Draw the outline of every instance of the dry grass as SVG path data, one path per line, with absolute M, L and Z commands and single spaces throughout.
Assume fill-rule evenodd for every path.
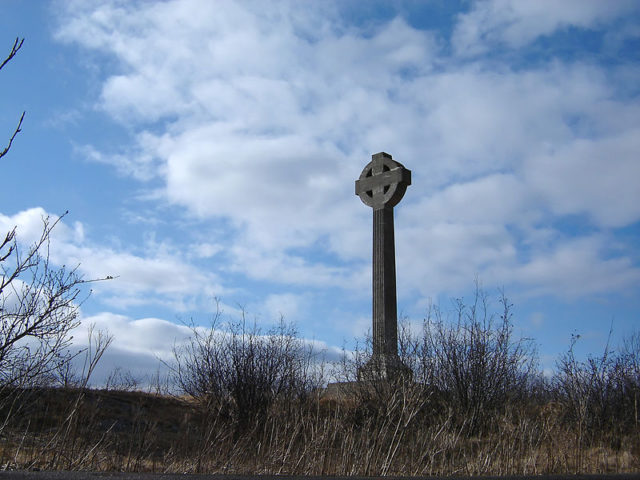
M 194 401 L 137 392 L 55 389 L 39 389 L 24 396 L 29 400 L 22 413 L 4 428 L 0 442 L 0 460 L 5 468 L 69 469 L 73 470 L 332 475 L 482 475 L 634 472 L 640 469 L 640 434 L 633 428 L 620 437 L 608 432 L 586 436 L 564 420 L 562 406 L 549 402 L 540 406 L 514 407 L 497 415 L 490 427 L 470 435 L 466 423 L 433 394 L 428 394 L 416 384 L 405 384 L 377 393 L 378 397 L 352 395 L 347 398 L 324 398 L 318 393 L 298 403 L 276 402 L 267 415 L 241 424 L 225 408 L 209 409 Z
M 319 388 L 326 365 L 298 339 L 293 328 L 282 323 L 266 334 L 247 326 L 244 317 L 221 332 L 214 323 L 206 332 L 194 328 L 192 342 L 175 353 L 173 386 L 184 396 L 174 397 L 131 391 L 78 389 L 0 389 L 0 465 L 4 468 L 185 473 L 393 476 L 585 474 L 638 472 L 640 468 L 640 430 L 637 407 L 640 396 L 640 333 L 634 334 L 619 352 L 605 348 L 603 355 L 579 362 L 573 354 L 573 344 L 558 362 L 558 372 L 550 379 L 543 378 L 535 368 L 534 353 L 525 340 L 513 337 L 509 302 L 502 297 L 503 311 L 496 318 L 486 308 L 486 297 L 479 294 L 471 308 L 459 303 L 457 322 L 451 327 L 437 314 L 426 322 L 421 336 L 412 337 L 401 330 L 399 349 L 402 360 L 413 369 L 414 381 L 403 375 L 389 383 L 370 378 L 326 390 Z M 369 352 L 357 352 L 351 361 L 337 363 L 332 378 L 352 381 Z

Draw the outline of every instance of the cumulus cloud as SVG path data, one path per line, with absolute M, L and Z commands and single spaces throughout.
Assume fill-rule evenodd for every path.
M 82 333 L 87 330 L 89 326 L 93 326 L 96 332 L 101 331 L 107 332 L 114 337 L 113 347 L 134 354 L 167 360 L 171 359 L 173 344 L 178 344 L 189 338 L 191 330 L 186 326 L 177 324 L 159 318 L 148 318 L 134 319 L 127 316 L 107 312 L 103 312 L 99 314 L 83 317 L 81 323 L 73 333 L 77 339 L 76 344 L 83 347 L 88 341 L 88 337 Z
M 412 286 L 425 295 L 461 287 L 477 274 L 503 282 L 514 281 L 536 292 L 577 295 L 633 286 L 639 273 L 631 252 L 612 252 L 603 247 L 608 233 L 572 238 L 553 227 L 568 215 L 584 215 L 590 229 L 626 227 L 640 221 L 640 200 L 633 179 L 638 178 L 638 103 L 633 93 L 640 71 L 624 66 L 605 69 L 595 64 L 555 60 L 520 68 L 493 62 L 490 68 L 477 59 L 496 45 L 517 49 L 566 27 L 597 29 L 635 8 L 633 2 L 608 3 L 588 1 L 558 3 L 496 0 L 479 2 L 456 19 L 451 40 L 452 55 L 442 48 L 435 33 L 414 28 L 399 16 L 379 25 L 375 31 L 344 24 L 329 7 L 309 7 L 287 2 L 266 12 L 251 3 L 191 1 L 145 4 L 103 3 L 66 8 L 60 18 L 58 38 L 100 52 L 114 60 L 104 73 L 98 107 L 135 132 L 135 141 L 120 151 L 98 152 L 87 147 L 86 154 L 142 181 L 160 180 L 163 200 L 185 208 L 201 222 L 223 218 L 233 227 L 232 240 L 194 248 L 194 256 L 222 258 L 221 270 L 281 284 L 350 288 L 368 294 L 370 245 L 370 212 L 354 197 L 353 184 L 371 153 L 386 150 L 413 171 L 413 183 L 397 213 L 398 267 L 404 287 Z M 149 286 L 162 293 L 180 295 L 206 281 L 220 286 L 216 278 L 164 256 L 142 259 L 108 254 L 110 260 L 96 255 L 95 265 L 111 265 L 123 271 L 127 287 L 139 293 Z M 584 282 L 580 262 L 590 262 L 603 281 Z M 554 261 L 566 265 L 562 275 L 553 275 Z
M 81 322 L 71 333 L 73 337 L 72 349 L 80 350 L 89 347 L 89 330 L 93 332 L 94 337 L 100 332 L 112 337 L 112 342 L 103 355 L 91 379 L 91 384 L 100 386 L 105 384 L 110 376 L 117 370 L 131 374 L 133 378 L 139 382 L 138 388 L 153 387 L 154 378 L 159 374 L 161 381 L 167 377 L 175 360 L 174 348 L 178 352 L 182 346 L 189 342 L 193 334 L 191 327 L 174 323 L 158 318 L 137 318 L 106 312 L 82 317 Z M 312 350 L 317 361 L 338 362 L 342 353 L 341 349 L 328 345 L 323 341 L 302 339 L 304 345 Z M 282 305 L 292 300 L 283 297 L 271 299 Z M 76 367 L 81 370 L 84 356 L 80 355 L 76 360 Z M 217 328 L 225 328 L 222 323 Z M 199 329 L 209 327 L 200 325 Z
M 95 315 L 83 316 L 80 323 L 72 332 L 72 350 L 86 350 L 89 346 L 89 331 L 93 332 L 93 343 L 99 333 L 112 337 L 112 342 L 105 351 L 90 379 L 92 385 L 103 386 L 116 371 L 129 375 L 138 382 L 137 388 L 147 388 L 153 386 L 154 376 L 159 376 L 158 380 L 163 381 L 169 373 L 169 366 L 174 358 L 173 351 L 174 346 L 178 347 L 190 338 L 191 332 L 188 327 L 156 318 L 144 318 L 136 319 L 126 316 L 103 311 Z M 82 372 L 86 352 L 75 359 L 74 364 L 79 374 Z

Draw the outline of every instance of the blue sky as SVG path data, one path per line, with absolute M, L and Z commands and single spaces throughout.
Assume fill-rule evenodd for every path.
M 509 0 L 404 2 L 235 2 L 199 0 L 156 2 L 79 1 L 49 2 L 5 0 L 0 5 L 0 39 L 7 52 L 16 37 L 25 37 L 24 48 L 0 74 L 0 130 L 8 138 L 23 110 L 27 112 L 23 129 L 10 154 L 2 160 L 1 231 L 16 225 L 24 243 L 36 235 L 43 215 L 70 212 L 55 233 L 51 257 L 56 264 L 77 265 L 86 278 L 114 275 L 118 279 L 95 285 L 92 297 L 82 305 L 83 327 L 93 322 L 116 336 L 103 370 L 120 365 L 142 376 L 186 334 L 179 318 L 206 324 L 217 296 L 230 316 L 242 305 L 260 326 L 269 326 L 282 315 L 297 325 L 301 335 L 334 352 L 364 335 L 371 324 L 371 212 L 354 194 L 354 182 L 374 152 L 386 151 L 412 171 L 412 184 L 395 212 L 399 311 L 418 326 L 431 300 L 448 312 L 453 297 L 471 298 L 476 276 L 496 303 L 500 287 L 513 302 L 516 332 L 537 340 L 543 367 L 549 369 L 575 333 L 581 335 L 579 352 L 601 352 L 613 323 L 614 343 L 637 328 L 640 303 L 640 7 L 637 2 L 580 0 L 521 2 Z

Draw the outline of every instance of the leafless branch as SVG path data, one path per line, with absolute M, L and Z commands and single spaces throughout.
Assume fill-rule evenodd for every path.
M 11 136 L 7 145 L 0 153 L 0 159 L 7 154 L 11 147 L 13 142 L 20 131 L 21 133 L 21 128 L 25 114 L 24 110 L 16 128 Z M 0 70 L 14 57 L 23 45 L 24 39 L 20 39 L 17 37 L 12 47 L 8 56 L 4 59 L 0 65 Z
M 11 136 L 7 145 L 0 153 L 0 158 L 1 158 L 7 154 L 11 147 L 15 138 L 16 138 L 17 134 L 21 132 L 21 128 L 25 114 L 24 110 L 23 112 L 16 128 Z
M 0 65 L 0 70 L 15 56 L 22 46 L 24 42 L 24 38 L 20 39 L 21 38 L 17 37 L 13 45 L 9 54 L 5 59 Z

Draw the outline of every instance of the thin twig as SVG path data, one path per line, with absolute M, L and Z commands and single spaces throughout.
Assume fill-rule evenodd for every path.
M 17 134 L 21 132 L 21 128 L 25 114 L 24 110 L 17 125 L 17 126 L 9 140 L 8 144 L 7 145 L 0 153 L 0 158 L 1 158 L 7 154 L 10 149 Z
M 0 70 L 15 56 L 22 46 L 24 42 L 24 38 L 20 39 L 17 37 L 13 45 L 9 54 L 5 59 L 0 65 Z

